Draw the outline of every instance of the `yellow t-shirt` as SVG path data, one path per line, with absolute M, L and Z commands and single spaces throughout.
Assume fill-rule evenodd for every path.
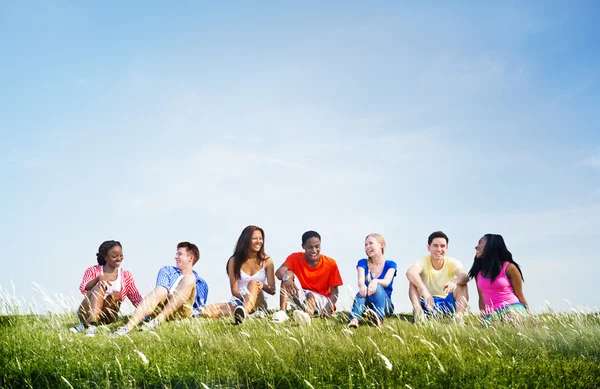
M 456 277 L 455 270 L 463 268 L 462 264 L 456 259 L 449 257 L 444 257 L 444 264 L 440 270 L 435 270 L 431 263 L 430 254 L 422 258 L 415 264 L 419 269 L 419 273 L 423 282 L 429 291 L 431 295 L 444 298 L 448 295 L 442 290 L 445 284 Z

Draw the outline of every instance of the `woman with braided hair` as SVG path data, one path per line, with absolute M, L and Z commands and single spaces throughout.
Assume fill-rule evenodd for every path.
M 131 272 L 124 270 L 120 267 L 123 260 L 123 253 L 121 243 L 117 241 L 111 240 L 101 244 L 96 255 L 98 264 L 87 269 L 84 274 L 79 289 L 85 296 L 78 310 L 79 324 L 71 328 L 71 332 L 77 333 L 85 331 L 87 336 L 94 336 L 97 332 L 97 325 L 116 322 L 121 303 L 128 297 L 135 307 L 141 302 L 142 298 L 135 284 Z
M 350 316 L 348 327 L 354 328 L 358 327 L 360 318 L 363 317 L 364 321 L 369 322 L 378 326 L 382 325 L 384 317 L 392 315 L 394 307 L 391 301 L 391 295 L 393 288 L 393 280 L 396 275 L 397 266 L 395 262 L 389 260 L 385 260 L 384 255 L 386 244 L 384 239 L 380 234 L 372 233 L 367 236 L 365 240 L 365 250 L 367 258 L 359 260 L 356 267 L 358 276 L 358 283 L 359 291 L 355 298 Z

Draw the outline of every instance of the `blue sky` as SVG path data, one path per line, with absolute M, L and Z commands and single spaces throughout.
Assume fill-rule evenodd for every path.
M 124 245 L 124 267 L 132 271 L 143 295 L 152 288 L 158 267 L 173 262 L 176 243 L 185 239 L 199 244 L 202 258 L 195 268 L 209 283 L 211 301 L 224 301 L 230 296 L 224 266 L 243 227 L 253 223 L 266 229 L 266 249 L 278 266 L 289 253 L 299 250 L 301 233 L 313 228 L 323 235 L 323 252 L 338 260 L 345 284 L 341 306 L 347 309 L 356 286 L 355 264 L 364 255 L 363 240 L 368 233 L 379 232 L 388 240 L 388 255 L 400 268 L 393 299 L 398 312 L 409 311 L 405 270 L 426 252 L 426 237 L 435 229 L 450 235 L 450 254 L 470 268 L 478 238 L 488 232 L 502 234 L 525 275 L 524 292 L 533 308 L 543 310 L 547 301 L 558 310 L 572 305 L 598 309 L 600 297 L 584 286 L 594 284 L 600 211 L 600 88 L 599 5 L 595 2 L 554 2 L 440 3 L 336 3 L 304 2 L 297 4 L 230 2 L 216 5 L 185 1 L 169 6 L 156 2 L 73 3 L 59 1 L 34 3 L 0 2 L 0 181 L 0 243 L 3 249 L 0 271 L 1 289 L 42 310 L 53 309 L 33 282 L 55 295 L 80 300 L 77 290 L 84 269 L 94 264 L 97 247 L 106 239 L 119 239 Z M 471 285 L 471 307 L 477 309 L 476 289 Z

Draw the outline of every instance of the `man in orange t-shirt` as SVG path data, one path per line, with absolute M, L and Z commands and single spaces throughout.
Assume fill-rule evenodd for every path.
M 294 317 L 302 324 L 310 324 L 312 315 L 316 312 L 320 315 L 330 315 L 334 311 L 339 292 L 338 287 L 343 284 L 336 261 L 330 257 L 320 254 L 321 238 L 316 231 L 306 231 L 302 237 L 302 247 L 304 251 L 291 254 L 275 273 L 276 277 L 282 281 L 280 295 L 280 310 L 274 314 L 272 322 L 282 322 L 288 320 L 286 312 L 287 304 L 290 297 L 297 308 L 294 312 Z

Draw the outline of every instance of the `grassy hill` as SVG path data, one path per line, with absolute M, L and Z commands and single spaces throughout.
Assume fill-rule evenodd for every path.
M 352 331 L 346 329 L 343 313 L 335 319 L 315 319 L 310 327 L 301 327 L 292 322 L 274 325 L 267 318 L 248 320 L 240 326 L 233 326 L 226 320 L 192 319 L 182 322 L 169 322 L 154 332 L 137 332 L 125 337 L 114 339 L 108 336 L 114 325 L 92 338 L 71 334 L 68 327 L 75 322 L 75 315 L 0 316 L 0 388 L 44 387 L 63 388 L 217 388 L 242 387 L 281 388 L 499 388 L 505 387 L 520 388 L 600 388 L 600 316 L 596 314 L 552 314 L 536 315 L 518 329 L 508 325 L 482 329 L 476 317 L 468 318 L 466 327 L 457 327 L 449 321 L 434 321 L 417 327 L 402 316 L 387 319 L 382 329 L 364 326 Z

